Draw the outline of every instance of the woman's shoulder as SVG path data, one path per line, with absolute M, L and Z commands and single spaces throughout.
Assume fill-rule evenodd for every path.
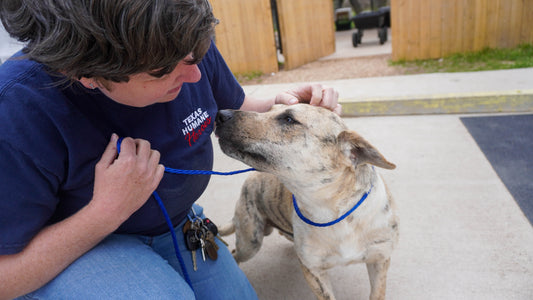
M 11 106 L 38 105 L 46 105 L 56 103 L 58 101 L 44 101 L 47 99 L 55 99 L 60 93 L 60 82 L 59 77 L 54 76 L 45 66 L 35 61 L 25 58 L 23 52 L 18 52 L 0 66 L 0 104 L 4 110 Z
M 14 107 L 23 107 L 27 105 L 34 106 L 52 105 L 55 101 L 46 101 L 46 99 L 52 99 L 57 98 L 59 84 L 57 79 L 41 64 L 32 60 L 25 58 L 23 54 L 19 52 L 5 62 L 0 67 L 0 105 L 4 111 Z
M 25 58 L 25 57 L 21 50 L 0 65 L 0 95 L 4 94 L 10 87 L 16 84 L 37 84 L 34 80 L 36 76 L 41 77 L 41 75 L 44 71 L 43 65 L 35 61 Z
M 36 151 L 42 151 L 49 144 L 54 144 L 53 140 L 60 140 L 61 134 L 57 124 L 69 114 L 68 110 L 65 106 L 64 96 L 50 74 L 41 64 L 16 55 L 0 66 L 0 128 L 1 126 L 0 137 L 1 141 L 10 143 L 13 147 L 21 149 L 26 147 L 30 143 L 35 143 L 40 145 Z M 27 140 L 32 142 L 23 142 Z

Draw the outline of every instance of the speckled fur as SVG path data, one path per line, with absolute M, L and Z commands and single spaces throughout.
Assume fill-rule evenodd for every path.
M 219 230 L 224 236 L 236 232 L 236 246 L 234 256 L 238 263 L 249 260 L 260 250 L 263 238 L 275 228 L 294 243 L 295 250 L 301 263 L 304 276 L 318 299 L 335 299 L 327 273 L 328 268 L 356 263 L 366 263 L 371 285 L 370 299 L 385 299 L 386 279 L 392 251 L 398 240 L 399 230 L 393 199 L 382 179 L 372 166 L 394 170 L 395 165 L 389 162 L 371 145 L 354 131 L 349 130 L 338 116 L 328 110 L 303 104 L 289 106 L 275 106 L 267 113 L 260 113 L 222 110 L 217 117 L 217 134 L 224 153 L 249 165 L 260 171 L 249 176 L 243 185 L 232 222 Z M 372 191 L 360 207 L 346 219 L 330 227 L 314 227 L 303 222 L 294 212 L 291 198 L 294 193 L 303 215 L 315 222 L 322 223 L 334 220 L 350 209 L 372 185 Z

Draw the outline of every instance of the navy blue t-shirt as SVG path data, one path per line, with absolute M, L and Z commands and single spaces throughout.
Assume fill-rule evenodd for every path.
M 213 151 L 210 135 L 213 130 L 215 113 L 220 109 L 238 109 L 243 103 L 244 93 L 213 44 L 199 66 L 202 76 L 200 82 L 184 84 L 178 96 L 174 101 L 138 108 L 120 104 L 108 98 L 97 90 L 89 90 L 77 83 L 69 86 L 58 86 L 58 78 L 51 75 L 41 64 L 25 59 L 10 59 L 0 66 L 0 254 L 10 254 L 20 252 L 34 236 L 45 226 L 62 220 L 76 212 L 91 200 L 94 182 L 94 169 L 110 139 L 112 132 L 120 136 L 147 139 L 161 154 L 161 163 L 171 168 L 194 170 L 211 170 L 213 163 Z M 208 175 L 179 175 L 166 173 L 157 190 L 175 224 L 182 220 L 192 205 L 204 191 L 209 181 Z M 168 230 L 163 216 L 155 200 L 151 198 L 121 226 L 116 233 L 155 235 Z

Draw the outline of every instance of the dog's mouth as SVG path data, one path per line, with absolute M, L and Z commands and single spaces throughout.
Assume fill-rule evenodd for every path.
M 243 155 L 248 158 L 257 163 L 262 164 L 266 164 L 268 160 L 267 159 L 264 155 L 257 153 L 246 151 L 242 151 Z
M 218 139 L 221 150 L 227 155 L 244 163 L 258 170 L 263 169 L 269 164 L 268 154 L 262 153 L 257 140 L 251 138 L 246 131 L 243 131 L 236 119 L 238 119 L 235 115 L 236 112 L 227 110 L 222 110 L 217 114 L 215 130 L 215 134 Z
M 268 163 L 268 159 L 264 154 L 256 152 L 251 150 L 245 145 L 236 141 L 228 139 L 223 136 L 219 137 L 219 143 L 222 150 L 225 154 L 229 156 L 253 167 L 257 169 L 264 165 Z

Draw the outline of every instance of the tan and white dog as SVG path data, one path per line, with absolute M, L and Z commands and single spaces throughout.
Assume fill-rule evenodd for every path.
M 366 263 L 371 285 L 370 299 L 385 299 L 386 279 L 392 251 L 398 240 L 399 230 L 393 200 L 382 179 L 375 170 L 373 166 L 394 170 L 395 165 L 389 162 L 371 145 L 354 131 L 349 130 L 340 117 L 326 109 L 304 104 L 288 106 L 276 105 L 268 113 L 259 113 L 227 110 L 219 111 L 216 120 L 216 130 L 221 148 L 224 153 L 251 166 L 259 171 L 249 176 L 244 183 L 232 222 L 219 230 L 223 236 L 236 232 L 236 248 L 233 253 L 237 262 L 246 261 L 256 254 L 261 246 L 264 235 L 270 234 L 275 227 L 283 235 L 292 240 L 306 280 L 319 299 L 335 299 L 327 273 L 328 268 L 356 263 Z M 304 219 L 316 223 L 310 226 Z M 299 208 L 301 218 L 296 212 L 295 207 Z

